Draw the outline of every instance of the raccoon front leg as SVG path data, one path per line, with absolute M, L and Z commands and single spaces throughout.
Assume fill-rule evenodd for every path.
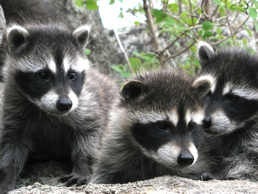
M 130 148 L 130 143 L 122 137 L 118 140 L 111 137 L 111 139 L 106 140 L 101 150 L 101 152 L 96 163 L 93 166 L 93 174 L 91 178 L 90 183 L 101 184 L 107 184 L 126 183 L 126 182 L 139 180 L 141 178 L 141 165 L 140 161 L 134 151 L 126 147 L 129 146 Z
M 208 172 L 203 172 L 200 176 L 200 180 L 203 181 L 207 181 L 211 180 L 216 179 L 216 177 L 210 173 Z
M 123 180 L 127 177 L 126 169 L 127 170 L 126 166 L 121 166 L 121 164 L 117 165 L 114 163 L 109 160 L 111 159 L 104 160 L 104 158 L 103 158 L 101 159 L 100 159 L 94 169 L 94 170 L 90 183 L 99 184 L 111 184 L 122 183 L 127 182 Z M 115 162 L 118 163 L 120 163 L 120 161 Z
M 73 165 L 73 169 L 71 174 L 66 175 L 60 179 L 61 182 L 65 182 L 66 186 L 86 184 L 89 180 L 92 173 L 92 164 L 95 160 L 95 156 L 97 151 L 97 146 L 99 145 L 98 140 L 98 135 L 96 134 L 90 134 L 84 135 L 80 134 L 75 136 L 73 145 L 72 146 L 72 151 L 71 156 Z
M 25 145 L 17 143 L 18 142 L 12 141 L 10 142 L 3 143 L 1 144 L 0 157 L 0 189 L 1 193 L 6 193 L 10 190 L 14 189 L 17 177 L 19 176 L 23 168 L 28 155 L 29 150 L 28 149 Z

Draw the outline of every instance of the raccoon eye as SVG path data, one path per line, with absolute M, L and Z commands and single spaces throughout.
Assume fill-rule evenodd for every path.
M 39 78 L 43 80 L 49 80 L 51 76 L 51 75 L 50 71 L 46 70 L 41 70 L 36 73 Z
M 191 130 L 193 130 L 196 125 L 196 123 L 192 121 L 191 120 L 188 124 L 188 128 Z
M 209 91 L 206 96 L 209 97 L 213 94 L 211 93 L 213 92 Z
M 226 99 L 231 100 L 238 100 L 241 98 L 231 93 L 228 94 L 226 94 L 225 97 Z
M 67 78 L 73 81 L 77 80 L 78 76 L 79 75 L 75 72 L 71 71 L 69 72 L 68 72 L 67 76 L 69 77 Z
M 171 125 L 168 123 L 159 123 L 157 127 L 159 130 L 168 131 L 172 130 L 171 129 Z

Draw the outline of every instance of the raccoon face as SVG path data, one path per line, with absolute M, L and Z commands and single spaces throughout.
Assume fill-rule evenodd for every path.
M 203 113 L 201 108 L 198 103 L 185 106 L 182 100 L 178 104 L 172 103 L 173 105 L 169 108 L 169 103 L 165 100 L 159 99 L 168 105 L 166 109 L 154 107 L 152 103 L 148 101 L 151 105 L 150 106 L 146 105 L 141 108 L 136 108 L 132 105 L 128 106 L 128 116 L 131 123 L 130 131 L 132 140 L 144 155 L 169 168 L 178 168 L 180 169 L 189 166 L 194 165 L 198 158 L 198 153 L 197 146 L 199 139 L 198 135 L 200 134 L 198 124 L 200 124 L 203 118 Z M 123 98 L 131 103 L 144 103 L 153 93 L 153 91 L 148 91 L 148 87 L 152 86 L 141 81 L 135 80 L 136 81 L 131 81 L 124 85 L 122 92 Z M 155 95 L 165 96 L 172 101 L 176 98 L 180 98 L 182 94 L 180 91 L 172 91 L 172 93 L 167 94 L 165 89 L 162 94 L 162 90 L 156 90 L 157 94 Z M 190 98 L 186 92 L 184 97 L 185 99 Z M 176 93 L 178 96 L 174 96 Z
M 258 60 L 254 57 L 247 54 L 242 51 L 231 50 L 220 53 L 216 53 L 211 46 L 206 43 L 200 44 L 198 53 L 202 68 L 201 74 L 196 79 L 193 83 L 194 87 L 203 87 L 206 92 L 204 92 L 203 99 L 205 106 L 205 117 L 203 121 L 203 126 L 206 132 L 215 135 L 222 135 L 230 133 L 240 128 L 249 126 L 258 111 L 258 99 L 257 80 Z
M 89 30 L 85 25 L 78 28 L 72 33 L 66 31 L 61 29 L 52 29 L 47 26 L 36 28 L 26 28 L 16 25 L 7 29 L 6 38 L 8 45 L 8 62 L 10 65 L 10 70 L 17 86 L 20 92 L 31 102 L 47 113 L 58 115 L 62 115 L 70 112 L 77 108 L 78 104 L 78 99 L 84 84 L 85 76 L 85 71 L 89 65 L 88 60 L 83 57 L 82 51 L 87 41 Z

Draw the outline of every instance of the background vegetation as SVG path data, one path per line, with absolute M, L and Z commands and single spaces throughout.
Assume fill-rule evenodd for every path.
M 151 69 L 171 65 L 180 67 L 192 74 L 196 73 L 199 68 L 199 63 L 196 57 L 196 44 L 199 40 L 203 40 L 207 41 L 216 47 L 233 46 L 241 46 L 254 52 L 256 48 L 256 39 L 258 28 L 258 0 L 160 0 L 161 9 L 154 8 L 152 0 L 142 0 L 140 6 L 132 10 L 128 10 L 131 14 L 140 13 L 144 14 L 146 19 L 145 31 L 151 39 L 151 48 L 147 51 L 136 51 L 129 53 L 123 49 L 127 64 L 111 64 L 114 71 L 120 74 L 123 78 L 127 78 L 133 73 L 146 69 Z M 94 10 L 98 9 L 97 0 L 75 0 L 75 3 L 79 6 L 90 10 Z M 127 1 L 125 0 L 110 0 L 110 5 L 116 1 Z M 137 21 L 135 21 L 135 28 L 141 24 Z M 88 50 L 85 53 L 90 54 Z M 122 13 L 119 17 L 123 17 Z

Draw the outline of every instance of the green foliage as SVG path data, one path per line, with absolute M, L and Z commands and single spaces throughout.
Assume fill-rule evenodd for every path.
M 217 47 L 230 46 L 238 46 L 248 48 L 250 39 L 247 37 L 253 37 L 254 33 L 253 29 L 248 21 L 253 21 L 253 25 L 256 31 L 258 31 L 258 0 L 209 0 L 209 4 L 200 4 L 206 1 L 194 0 L 159 0 L 163 8 L 150 8 L 154 24 L 157 30 L 157 39 L 162 39 L 162 45 L 159 45 L 159 50 L 155 50 L 156 48 L 148 49 L 152 51 L 136 51 L 129 56 L 129 64 L 124 64 L 112 65 L 112 69 L 124 78 L 128 78 L 132 74 L 140 71 L 153 69 L 165 65 L 179 66 L 191 74 L 195 74 L 200 67 L 196 54 L 196 43 L 200 40 L 207 41 Z M 74 0 L 77 5 L 92 10 L 98 9 L 97 0 Z M 139 13 L 144 14 L 144 10 L 143 5 L 127 11 L 133 14 Z M 118 2 L 123 3 L 124 0 L 109 0 L 110 5 Z M 146 26 L 146 32 L 150 36 L 150 26 Z M 243 31 L 247 36 L 242 37 L 238 32 Z M 91 50 L 85 50 L 86 56 L 91 54 Z M 119 17 L 123 17 L 124 10 L 122 10 Z M 169 45 L 170 45 L 166 51 L 160 52 Z M 137 27 L 141 22 L 135 21 Z
M 84 52 L 86 56 L 90 55 L 91 54 L 91 50 L 89 49 L 85 49 Z
M 146 70 L 148 70 L 155 69 L 159 67 L 159 62 L 155 54 L 151 53 L 147 53 L 141 52 L 142 53 L 136 52 L 134 52 L 132 57 L 129 58 L 129 65 L 120 65 L 122 64 L 116 65 L 112 65 L 111 68 L 116 72 L 123 78 L 126 78 L 131 77 L 132 74 Z
M 96 10 L 98 9 L 97 0 L 74 0 L 76 5 L 79 7 L 84 7 L 88 9 L 89 10 Z
M 162 52 L 162 57 L 152 52 L 134 52 L 132 57 L 130 57 L 130 63 L 125 70 L 129 71 L 129 74 L 148 69 L 157 68 L 164 64 L 171 65 L 171 58 L 174 64 L 175 64 L 191 74 L 195 74 L 200 67 L 199 62 L 196 56 L 196 43 L 200 40 L 208 41 L 209 42 L 217 47 L 230 46 L 237 46 L 249 48 L 249 42 L 248 38 L 253 36 L 253 32 L 249 22 L 249 26 L 247 25 L 247 21 L 253 20 L 254 26 L 258 32 L 258 0 L 242 0 L 238 1 L 234 0 L 210 0 L 210 4 L 200 6 L 200 0 L 182 0 L 180 1 L 176 0 L 172 1 L 164 0 L 160 0 L 162 7 L 161 9 L 152 8 L 151 11 L 154 22 L 158 30 L 158 39 L 166 40 L 167 45 L 160 46 L 161 50 L 175 40 L 176 40 L 167 51 L 169 55 L 165 55 L 166 52 Z M 248 37 L 241 37 L 239 39 L 238 33 L 243 30 L 248 33 Z M 142 8 L 138 8 L 139 12 L 143 10 Z M 150 31 L 146 30 L 146 34 Z M 171 55 L 175 57 L 170 58 Z M 161 57 L 163 61 L 160 60 Z
M 129 69 L 128 70 L 128 66 L 120 64 L 118 65 L 111 65 L 111 68 L 116 72 L 123 78 L 129 78 L 131 75 L 131 73 Z

